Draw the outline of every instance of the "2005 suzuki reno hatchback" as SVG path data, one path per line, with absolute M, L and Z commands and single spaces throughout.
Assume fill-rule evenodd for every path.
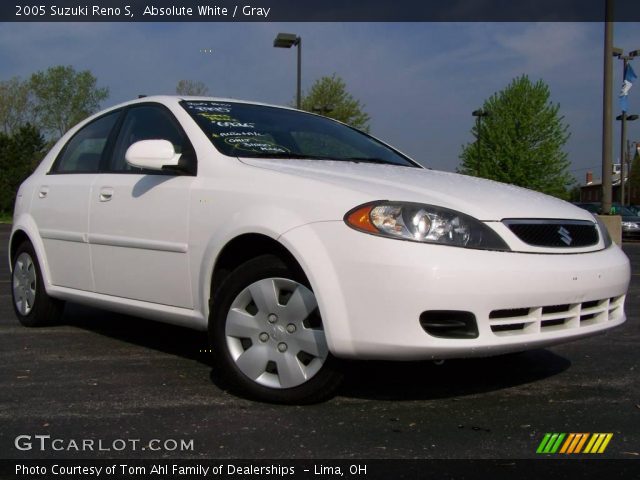
M 27 327 L 45 324 L 58 316 L 65 300 L 208 331 L 217 367 L 237 393 L 266 401 L 292 403 L 315 402 L 331 394 L 341 380 L 338 358 L 408 360 L 487 356 L 551 345 L 599 333 L 625 322 L 624 303 L 630 277 L 629 261 L 590 212 L 549 196 L 486 180 L 426 169 L 389 145 L 344 124 L 316 115 L 281 107 L 212 98 L 147 97 L 105 110 L 74 127 L 59 141 L 18 191 L 10 243 L 13 302 L 18 319 Z

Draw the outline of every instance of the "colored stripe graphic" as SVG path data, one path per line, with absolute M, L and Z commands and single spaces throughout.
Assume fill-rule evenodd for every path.
M 605 450 L 611 440 L 613 436 L 613 434 L 612 433 L 608 433 L 607 432 L 606 437 L 601 446 L 598 452 L 600 454 L 602 454 Z
M 597 434 L 593 434 L 591 437 L 591 438 L 588 443 L 584 453 L 591 453 L 592 448 L 596 441 L 598 436 Z
M 557 439 L 552 448 L 550 452 L 551 453 L 556 453 L 561 444 L 562 441 L 566 435 L 565 433 L 560 433 L 557 438 Z
M 608 445 L 613 435 L 612 433 L 599 433 L 597 434 L 593 434 L 586 448 L 584 453 L 599 454 L 603 453 Z
M 582 437 L 577 446 L 574 453 L 581 453 L 582 448 L 586 441 L 589 436 L 588 434 L 582 434 Z
M 576 436 L 576 434 L 574 433 L 570 433 L 561 449 L 559 453 L 563 454 L 567 453 L 567 451 L 569 447 L 573 441 Z
M 547 443 L 551 436 L 551 434 L 550 433 L 546 433 L 541 442 L 536 452 L 537 453 L 539 454 L 544 452 L 544 449 Z
M 602 454 L 607 447 L 613 436 L 613 433 L 568 433 L 546 433 L 543 438 L 536 451 L 539 454 L 581 454 Z

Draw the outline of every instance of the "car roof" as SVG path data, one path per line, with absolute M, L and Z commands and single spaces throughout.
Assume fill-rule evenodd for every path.
M 243 104 L 264 106 L 292 110 L 296 110 L 295 108 L 287 106 L 271 104 L 255 101 L 224 97 L 198 96 L 176 95 L 151 95 L 147 96 L 144 96 L 112 106 L 109 110 L 139 103 L 151 102 L 166 103 L 174 104 L 183 101 L 222 102 L 242 103 Z M 313 114 L 313 112 L 304 112 L 309 113 Z

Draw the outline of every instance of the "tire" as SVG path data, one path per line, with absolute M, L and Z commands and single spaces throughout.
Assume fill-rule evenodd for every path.
M 12 302 L 15 314 L 22 325 L 28 327 L 37 327 L 50 325 L 58 321 L 62 313 L 64 302 L 50 297 L 45 290 L 40 266 L 32 244 L 28 241 L 24 241 L 19 246 L 12 260 L 12 274 L 11 278 L 12 290 Z
M 276 256 L 264 255 L 248 261 L 230 273 L 223 282 L 213 300 L 209 323 L 209 336 L 215 363 L 231 390 L 250 398 L 271 403 L 294 404 L 306 404 L 319 402 L 331 396 L 341 383 L 342 373 L 337 367 L 337 360 L 329 353 L 315 297 L 304 275 L 299 268 L 288 266 Z

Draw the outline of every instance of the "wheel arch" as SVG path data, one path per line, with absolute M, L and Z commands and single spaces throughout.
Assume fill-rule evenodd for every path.
M 15 221 L 10 236 L 7 254 L 11 272 L 13 268 L 13 258 L 18 248 L 25 240 L 30 242 L 33 247 L 37 257 L 42 275 L 44 286 L 48 293 L 49 289 L 51 276 L 50 277 L 49 265 L 46 257 L 43 243 L 34 220 L 30 215 L 22 214 Z
M 226 277 L 236 268 L 247 261 L 262 255 L 271 254 L 276 256 L 286 263 L 288 267 L 301 273 L 308 280 L 309 276 L 305 273 L 301 264 L 295 257 L 284 245 L 277 240 L 265 234 L 259 233 L 243 233 L 229 240 L 220 251 L 215 260 L 211 274 L 209 290 L 210 298 L 214 298 L 213 297 Z
M 10 269 L 11 271 L 13 267 L 13 260 L 17 252 L 18 247 L 25 241 L 28 241 L 33 244 L 30 237 L 24 230 L 19 228 L 14 231 L 11 235 L 9 242 L 9 250 L 8 248 Z

